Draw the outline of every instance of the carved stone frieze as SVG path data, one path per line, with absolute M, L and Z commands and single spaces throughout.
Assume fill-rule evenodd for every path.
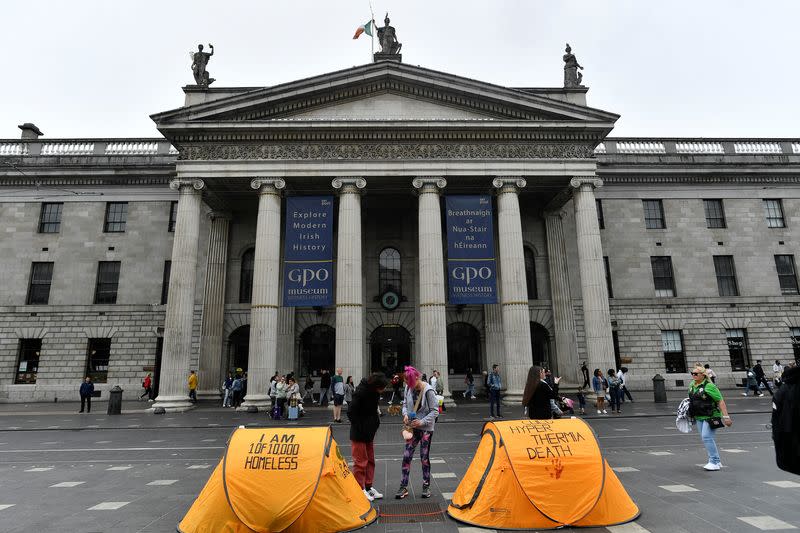
M 407 144 L 315 143 L 293 144 L 241 143 L 237 144 L 187 144 L 183 146 L 179 156 L 180 160 L 307 160 L 322 159 L 345 160 L 360 159 L 369 160 L 402 159 L 583 159 L 593 158 L 593 145 L 574 143 L 427 143 Z

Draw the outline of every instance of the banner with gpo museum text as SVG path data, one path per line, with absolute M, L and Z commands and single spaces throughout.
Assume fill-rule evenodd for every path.
M 310 306 L 328 306 L 333 304 L 333 252 L 332 248 L 333 222 L 333 196 L 302 196 L 286 198 L 286 216 L 283 285 L 283 305 L 287 307 Z
M 452 304 L 490 304 L 497 303 L 496 273 L 496 260 L 494 250 L 493 214 L 491 197 L 486 195 L 457 195 L 445 197 L 448 250 L 447 262 L 449 295 L 448 301 Z

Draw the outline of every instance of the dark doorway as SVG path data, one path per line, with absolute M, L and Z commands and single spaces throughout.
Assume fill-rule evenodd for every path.
M 309 327 L 304 330 L 300 337 L 300 375 L 305 375 L 317 373 L 323 369 L 333 372 L 335 364 L 335 329 L 328 325 L 322 324 L 318 324 Z
M 163 344 L 163 337 L 157 337 L 157 343 L 156 348 L 154 370 L 153 374 L 152 391 L 152 398 L 156 398 L 158 396 L 160 379 L 161 366 L 162 362 Z
M 370 337 L 371 367 L 372 372 L 382 371 L 389 376 L 402 370 L 405 366 L 410 364 L 411 340 L 409 332 L 400 325 L 385 325 L 374 329 Z
M 619 340 L 617 331 L 612 331 L 612 338 L 614 354 L 616 369 L 619 369 L 621 366 L 621 357 L 620 353 Z
M 471 368 L 473 372 L 482 372 L 482 367 L 480 349 L 480 334 L 478 330 L 470 324 L 462 322 L 457 322 L 447 325 L 447 352 L 449 369 L 455 374 L 466 374 L 467 370 Z
M 242 325 L 231 333 L 228 339 L 228 360 L 227 371 L 235 373 L 240 368 L 242 372 L 246 372 L 248 368 L 249 347 L 250 325 Z
M 551 356 L 549 333 L 545 327 L 538 323 L 534 322 L 530 322 L 530 326 L 532 350 L 532 355 L 533 359 L 532 364 L 551 369 L 556 376 L 558 371 L 556 363 Z

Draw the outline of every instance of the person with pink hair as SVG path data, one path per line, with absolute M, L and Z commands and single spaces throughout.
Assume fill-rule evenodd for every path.
M 427 383 L 420 379 L 421 373 L 415 368 L 411 366 L 405 366 L 405 381 L 406 385 L 402 407 L 403 421 L 405 427 L 410 429 L 411 438 L 406 441 L 402 464 L 402 470 L 401 485 L 395 496 L 396 499 L 402 499 L 409 495 L 408 486 L 411 462 L 417 445 L 419 445 L 423 479 L 421 498 L 431 498 L 430 483 L 431 477 L 429 453 L 436 420 L 439 413 L 435 390 Z

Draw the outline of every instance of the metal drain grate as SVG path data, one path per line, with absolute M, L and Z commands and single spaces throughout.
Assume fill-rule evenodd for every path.
M 381 523 L 427 523 L 444 522 L 444 512 L 437 503 L 399 503 L 397 504 L 384 504 L 379 507 L 379 518 Z

